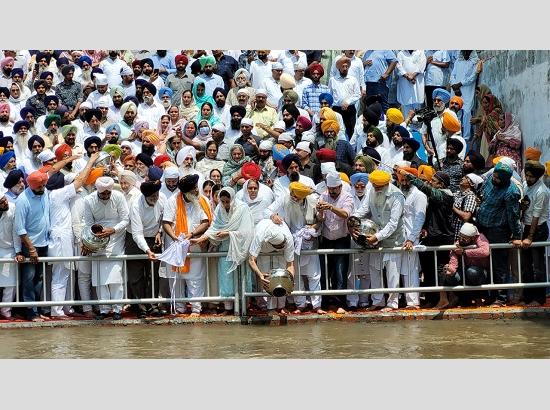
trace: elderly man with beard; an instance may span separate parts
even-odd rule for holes
[[[332,171],[327,174],[326,179],[327,192],[322,194],[316,206],[318,220],[323,223],[321,244],[320,248],[325,249],[346,249],[350,247],[350,238],[347,227],[347,218],[351,215],[353,208],[353,196],[347,191],[342,189],[342,182],[340,174]],[[321,283],[323,288],[326,282],[325,277],[329,274],[330,282],[330,288],[335,290],[344,289],[349,266],[349,255],[343,254],[337,254],[335,255],[329,255],[327,259],[327,264],[322,271]],[[346,299],[344,295],[339,297],[328,298],[327,306],[336,305],[337,308],[336,313],[345,314]]]
[[[22,171],[18,169],[10,171],[3,183],[3,187],[7,189],[7,192],[5,193],[6,197],[10,203],[14,203],[19,195],[23,192],[25,188],[24,175]]]
[[[194,82],[195,78],[192,74],[186,74],[186,68],[189,61],[187,56],[183,54],[179,54],[175,56],[176,71],[168,75],[165,81],[165,86],[173,90],[174,94],[172,97],[172,104],[180,106],[182,93],[187,90],[191,90]]]
[[[114,180],[109,177],[98,177],[95,183],[97,192],[93,192],[84,198],[84,226],[86,230],[95,225],[100,225],[102,229],[96,236],[110,239],[105,250],[95,253],[96,256],[122,255],[124,251],[126,228],[129,222],[128,206],[121,192],[113,190]],[[102,300],[115,300],[124,298],[123,261],[93,260],[92,265],[92,285],[96,287],[98,298]],[[110,311],[109,305],[99,305],[100,313],[96,316],[96,320],[103,320]],[[113,320],[121,320],[122,305],[116,304],[111,306],[114,312]],[[83,245],[82,253],[86,255],[93,253]]]
[[[299,156],[295,154],[287,154],[282,160],[282,166],[286,173],[286,175],[278,178],[273,185],[273,191],[275,198],[286,196],[289,192],[289,186],[291,182],[300,182],[309,187],[315,190],[315,184],[311,178],[300,174],[301,168],[301,160]]]
[[[123,104],[120,109],[121,120],[118,124],[121,130],[121,134],[119,137],[119,141],[123,141],[127,140],[131,137],[133,137],[134,130],[135,120],[137,116],[137,107],[134,102],[128,101]]]
[[[256,92],[254,101],[251,105],[251,111],[247,116],[253,120],[254,126],[260,138],[264,139],[270,136],[269,135],[266,129],[271,129],[278,120],[278,115],[276,110],[266,104],[267,98],[267,93],[265,89],[258,89]]]
[[[319,196],[315,194],[313,189],[299,182],[292,182],[289,186],[289,194],[279,198],[264,211],[264,217],[272,220],[275,224],[280,225],[284,222],[288,227],[294,238],[295,253],[299,255],[301,250],[318,249],[317,238],[319,234],[320,224],[316,217],[316,206]],[[304,278],[307,278],[307,289],[313,291],[321,290],[320,280],[321,276],[320,258],[314,256],[300,256],[299,265],[298,281],[295,282],[295,290],[304,290]],[[295,296],[294,299],[297,309],[292,313],[301,314],[306,307],[306,296]],[[320,314],[326,313],[321,307],[321,296],[316,296],[310,297],[313,310]]]
[[[129,255],[136,254],[147,254],[149,260],[129,260],[127,264],[129,289],[133,298],[143,299],[149,295],[150,283],[154,283],[155,294],[150,295],[154,298],[159,294],[158,263],[154,263],[154,271],[151,271],[151,261],[156,261],[156,253],[160,253],[162,248],[162,232],[161,228],[163,211],[165,206],[166,198],[160,191],[161,187],[160,181],[147,181],[140,185],[141,195],[130,204],[130,232],[126,232],[125,253]],[[146,317],[147,311],[151,311],[154,307],[141,304],[132,306],[140,319]],[[160,313],[156,310],[156,314]]]
[[[23,301],[30,302],[40,300],[42,291],[43,265],[38,263],[38,258],[48,256],[48,235],[50,228],[49,210],[50,206],[49,197],[45,189],[48,178],[47,174],[35,170],[27,178],[28,188],[18,197],[15,203],[15,221],[14,230],[21,240],[21,246],[16,248],[16,253],[30,259],[31,263],[25,263],[21,270],[21,283],[23,294]],[[43,321],[38,314],[38,308],[26,308],[26,320]]]
[[[339,71],[339,75],[330,78],[329,85],[330,92],[334,98],[333,110],[341,114],[345,125],[346,133],[348,140],[353,135],[356,119],[356,110],[355,105],[361,97],[361,87],[356,78],[348,74],[351,63],[351,60],[347,57],[341,57],[336,63],[336,67]]]
[[[403,282],[405,288],[419,286],[420,259],[417,252],[412,252],[414,246],[418,245],[420,240],[420,234],[425,221],[428,202],[426,195],[410,182],[409,179],[402,175],[398,170],[402,169],[418,178],[418,169],[410,167],[405,167],[397,169],[397,177],[398,185],[405,197],[403,212],[403,223],[405,240],[403,244],[403,248],[410,252],[402,255],[401,265],[399,269]],[[420,304],[418,292],[408,292],[405,296],[407,309],[418,309]]]
[[[157,90],[155,86],[150,83],[146,83],[143,87],[143,103],[140,103],[138,107],[137,113],[140,119],[146,121],[150,124],[158,124],[161,116],[166,113],[165,109],[160,102],[155,101],[155,97]]]
[[[282,92],[281,88],[280,79],[283,72],[283,68],[282,64],[278,62],[274,62],[271,66],[271,76],[265,77],[263,84],[258,87],[253,88],[258,88],[265,89],[267,96],[267,105],[271,107],[276,109],[280,100],[282,96]]]
[[[187,240],[200,237],[209,227],[212,217],[208,201],[200,195],[198,186],[199,176],[194,174],[185,176],[178,182],[179,194],[174,195],[167,200],[162,221],[164,231],[168,237],[165,245],[167,248],[172,241],[177,241],[180,234]],[[170,286],[173,298],[191,297],[204,298],[206,266],[205,261],[201,258],[186,258],[184,266],[180,267],[167,266],[166,276],[170,279]],[[192,317],[199,316],[201,311],[201,302],[192,302]],[[175,310],[179,313],[185,313],[185,304],[177,302]],[[200,252],[202,248],[198,245],[189,246],[189,252]]]
[[[173,166],[168,166],[164,168],[164,169],[160,191],[166,198],[167,200],[177,192],[179,177],[179,171],[177,167]]]
[[[381,228],[376,234],[367,235],[366,240],[368,245],[373,246],[379,245],[389,248],[402,245],[405,239],[403,224],[403,212],[405,201],[403,193],[395,186],[391,184],[391,173],[380,170],[375,170],[369,176],[369,182],[374,186],[367,199],[353,215],[360,219],[368,217]],[[372,288],[383,288],[382,274],[385,267],[388,288],[399,288],[399,269],[401,265],[401,253],[371,253],[369,257],[369,268]],[[391,311],[398,308],[398,293],[390,293],[386,302],[382,293],[371,295],[373,303],[369,310]],[[352,229],[352,235],[356,238],[358,234],[358,230]]]
[[[352,173],[355,157],[355,152],[349,141],[338,139],[338,134],[340,130],[340,127],[337,121],[333,120],[326,120],[321,123],[321,128],[325,142],[323,148],[336,151],[336,160],[339,164],[339,168],[348,175]]]
[[[136,87],[134,79],[134,75],[133,70],[128,66],[126,66],[121,69],[120,74],[121,80],[117,86],[121,88],[124,92],[124,96],[136,96]]]
[[[531,247],[531,243],[546,241],[548,238],[548,226],[547,224],[550,194],[542,178],[545,173],[545,167],[537,161],[527,160],[524,167],[525,180],[523,186],[525,196],[522,204],[524,209],[523,216],[524,228],[522,238],[522,246],[523,248],[521,261],[523,265],[522,270],[524,283],[545,282],[546,265],[545,260],[545,251],[544,247]],[[523,302],[530,306],[542,306],[545,302],[546,296],[544,288],[530,288],[523,291]]]
[[[256,162],[259,157],[259,152],[258,147],[260,143],[260,138],[252,133],[253,127],[253,121],[249,118],[243,118],[240,123],[240,127],[241,135],[236,139],[234,143],[242,145],[245,151],[246,156],[248,156],[251,160]]]

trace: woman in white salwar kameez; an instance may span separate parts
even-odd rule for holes
[[[0,186],[0,258],[15,258],[16,252],[21,250],[21,242],[20,237],[16,234],[16,230],[14,225],[15,217],[15,204],[9,203],[5,195],[6,189]],[[2,263],[0,266],[0,288],[2,288],[2,303],[10,303],[15,299],[17,267],[15,263]],[[11,318],[11,307],[2,307],[0,311],[1,316],[8,319]],[[17,255],[18,262],[22,262],[25,258],[21,255]]]
[[[263,212],[274,202],[273,191],[265,185],[255,180],[249,179],[243,185],[243,189],[236,193],[236,199],[243,201],[249,208],[251,212],[254,224],[255,225],[264,218]]]
[[[129,211],[123,194],[117,191],[113,191],[114,181],[111,177],[99,177],[95,184],[97,191],[90,194],[84,199],[84,229],[90,229],[92,225],[99,224],[104,228],[97,236],[110,238],[105,250],[95,253],[94,256],[115,256],[124,254],[126,226],[129,222]],[[98,298],[102,300],[117,299],[122,299],[124,294],[123,261],[98,260],[92,262],[92,285],[97,288]],[[103,320],[110,311],[110,305],[99,305],[100,313],[97,319]],[[113,320],[121,320],[122,304],[113,304],[114,315]],[[88,252],[83,248],[84,254]]]

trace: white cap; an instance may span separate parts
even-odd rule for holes
[[[326,175],[330,173],[330,172],[334,172],[337,173],[336,167],[334,162],[325,162],[320,164],[321,168],[321,174]]]
[[[482,177],[478,175],[473,173],[470,173],[465,176],[475,185],[476,189],[479,188],[480,185],[483,184],[484,181]]]
[[[297,70],[304,70],[308,67],[307,66],[303,61],[298,61],[294,63],[294,69]]]
[[[280,129],[284,130],[286,129],[286,125],[284,121],[280,120],[281,121],[278,121],[274,124],[273,129]]]
[[[165,168],[164,169],[163,176],[163,180],[168,179],[172,179],[179,178],[179,171],[177,167],[175,166],[169,166]]]
[[[267,93],[265,89],[263,88],[261,88],[256,90],[255,95],[263,95],[267,97]]]
[[[133,75],[133,69],[126,65],[121,69],[120,74],[121,76],[126,75]]]
[[[81,103],[79,107],[82,108],[91,109],[93,108],[92,103],[88,101],[85,101]]]
[[[242,88],[237,91],[237,95],[242,94],[246,94],[244,95],[250,96],[250,93],[247,88]]]
[[[304,131],[302,135],[301,141],[304,142],[314,143],[316,138],[314,132],[310,131]]]
[[[71,184],[75,179],[77,175],[77,174],[73,172],[68,172],[70,173],[65,174],[64,179],[64,184],[67,185]]]
[[[226,128],[224,124],[221,122],[219,122],[212,126],[213,131],[214,130],[216,130],[222,132],[226,132]]]
[[[459,232],[461,234],[465,236],[471,237],[479,235],[479,234],[478,230],[476,226],[470,223],[464,223],[461,228]]]
[[[55,158],[55,154],[49,149],[44,149],[37,157],[40,161],[42,163],[49,161]]]
[[[332,171],[327,174],[326,179],[326,183],[327,187],[331,188],[341,186],[342,182],[340,174],[337,172]]]
[[[409,167],[411,166],[411,162],[410,161],[406,161],[402,160],[404,161],[399,161],[395,163],[395,166],[402,167]]]
[[[278,61],[273,63],[272,64],[272,70],[281,70],[283,69],[283,65],[279,62]]]
[[[242,119],[240,124],[242,125],[246,125],[253,126],[254,124],[253,125],[253,120],[250,118],[244,118]]]
[[[292,142],[294,141],[294,137],[292,134],[285,132],[284,132],[280,134],[278,138],[278,142]]]
[[[497,163],[501,163],[505,165],[507,165],[513,169],[515,168],[515,161],[511,158],[503,155]]]
[[[96,86],[101,85],[108,85],[108,82],[107,77],[105,74],[97,73],[95,75],[95,84]]]
[[[311,155],[310,142],[306,141],[300,141],[296,146],[296,150],[300,150],[308,152]]]
[[[261,142],[259,146],[259,150],[267,150],[271,151],[273,147],[273,142],[269,140],[265,140]]]
[[[107,107],[107,108],[111,105],[110,102],[110,98],[106,96],[101,96],[95,103],[95,108],[103,107]]]

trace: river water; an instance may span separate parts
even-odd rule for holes
[[[511,320],[507,321],[473,320],[439,321],[428,320],[411,322],[361,323],[327,322],[298,324],[285,326],[227,325],[189,325],[59,328],[0,329],[0,358],[158,358],[206,358],[210,359],[281,358],[310,359],[331,358],[335,359],[358,358],[550,358],[550,320]]]

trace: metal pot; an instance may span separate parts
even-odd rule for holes
[[[368,248],[371,246],[367,243],[366,238],[367,236],[376,234],[380,229],[378,225],[373,221],[368,219],[360,220],[355,217],[351,217],[348,225],[354,228],[358,228],[359,232],[358,236],[354,240],[356,244],[364,248]]]
[[[112,158],[110,154],[106,152],[102,151],[99,154],[98,158],[94,163],[94,168],[97,168],[102,167],[109,171],[110,171],[111,167]]]
[[[83,246],[93,253],[95,253],[105,249],[109,243],[110,237],[100,238],[95,235],[103,230],[102,226],[98,224],[94,224],[88,229],[83,229],[82,234],[82,242]]]
[[[269,284],[266,290],[270,295],[277,297],[282,297],[286,296],[291,293],[294,287],[294,279],[292,274],[288,270],[280,268],[275,269],[271,270],[269,278]]]

